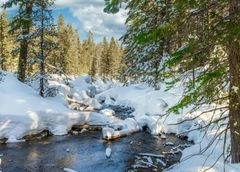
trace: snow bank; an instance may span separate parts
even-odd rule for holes
[[[166,113],[166,110],[170,107],[176,104],[181,97],[175,93],[169,93],[162,90],[155,91],[154,88],[148,87],[147,84],[138,84],[127,87],[112,88],[101,93],[96,95],[96,99],[107,104],[125,106],[131,107],[135,109],[135,113],[134,111],[133,114],[139,126],[148,126],[152,133],[153,134],[158,134],[163,131],[168,133],[171,132],[177,133],[177,125],[172,132],[169,126],[163,124],[163,120],[160,119],[161,116]],[[173,119],[175,124],[178,117],[174,116]]]
[[[97,113],[91,112],[82,112],[72,111],[62,104],[62,100],[57,99],[64,99],[64,96],[61,96],[53,98],[43,98],[39,96],[37,91],[36,91],[31,87],[18,81],[12,73],[8,73],[4,72],[8,75],[4,77],[4,81],[0,85],[0,97],[1,101],[0,108],[0,138],[8,138],[10,142],[16,141],[26,135],[39,133],[44,130],[48,130],[55,135],[61,135],[66,134],[70,130],[73,125],[81,125],[85,124],[94,125],[106,125],[106,122],[112,125],[118,121],[118,120],[110,118],[105,115]],[[94,106],[94,103],[98,105],[95,101],[88,100],[88,104]],[[69,94],[60,89],[60,94],[64,95]]]
[[[134,85],[127,87],[113,88],[96,95],[97,99],[108,104],[133,107],[135,110],[133,114],[136,121],[137,125],[141,127],[146,126],[150,129],[152,134],[158,134],[162,132],[167,133],[174,133],[180,136],[187,136],[189,141],[192,141],[196,144],[183,150],[182,154],[181,163],[177,164],[169,169],[164,171],[179,172],[184,172],[203,171],[207,169],[211,172],[220,172],[227,171],[236,172],[240,171],[240,165],[239,164],[224,163],[223,157],[220,157],[224,151],[227,156],[230,143],[230,136],[227,132],[225,149],[223,151],[224,143],[224,136],[222,133],[210,146],[209,144],[215,135],[223,131],[226,126],[227,120],[223,120],[220,122],[211,124],[208,128],[199,129],[199,127],[208,125],[210,121],[216,120],[220,118],[222,113],[220,110],[210,111],[218,106],[213,104],[209,105],[204,105],[199,109],[191,113],[189,113],[193,106],[193,105],[183,109],[182,110],[180,115],[172,114],[165,116],[166,110],[176,104],[180,100],[183,89],[182,85],[180,82],[176,87],[166,92],[164,92],[165,85],[161,84],[160,88],[164,89],[156,91],[143,84]],[[125,133],[123,131],[116,131],[110,128],[104,128],[103,133],[104,137],[118,137]],[[203,114],[201,113],[208,111],[209,112]],[[227,116],[227,112],[223,115]],[[208,146],[209,148],[205,150]]]
[[[92,83],[92,80],[90,76],[86,75],[84,76],[80,76],[75,79],[72,84],[74,85],[74,89],[73,87],[74,91],[72,92],[82,92],[84,90],[87,94],[88,96],[93,97],[94,97],[94,96],[96,93],[96,87],[90,83]],[[83,95],[85,96],[87,95]],[[87,97],[83,97],[85,98]]]
[[[167,92],[164,92],[165,85],[161,85],[162,90],[155,91],[154,89],[144,84],[133,85],[128,87],[118,87],[110,88],[113,86],[102,86],[98,88],[92,85],[89,76],[79,77],[71,83],[72,87],[65,85],[64,82],[51,81],[49,85],[59,87],[59,94],[53,98],[43,98],[39,96],[37,91],[30,87],[18,81],[12,73],[5,72],[4,82],[0,82],[0,138],[8,138],[8,143],[14,142],[26,135],[32,134],[36,134],[44,130],[48,130],[55,135],[62,135],[67,133],[73,125],[81,125],[86,124],[107,126],[103,128],[103,138],[110,139],[123,136],[139,131],[141,127],[148,126],[152,134],[169,133],[175,133],[178,135],[188,136],[189,140],[194,141],[195,145],[183,150],[181,162],[167,171],[182,172],[203,171],[210,167],[209,171],[216,172],[228,171],[231,172],[236,172],[240,171],[240,165],[228,163],[224,165],[223,157],[218,158],[223,152],[227,153],[230,143],[230,136],[227,132],[225,150],[223,150],[224,144],[224,138],[223,134],[210,145],[209,144],[214,135],[223,131],[228,120],[222,120],[221,122],[212,124],[206,129],[197,129],[201,126],[207,125],[211,120],[214,121],[220,117],[221,111],[216,110],[213,117],[213,112],[209,112],[199,116],[203,112],[216,107],[216,105],[206,105],[194,112],[188,113],[191,108],[191,106],[182,110],[180,115],[170,114],[167,117],[163,115],[171,107],[179,101],[182,93],[181,82],[178,87],[174,88]],[[106,109],[99,113],[74,111],[69,109],[66,97],[71,97],[75,100],[82,101],[91,108],[102,108],[96,99],[100,101],[109,104],[133,107],[135,110],[133,113],[134,119],[128,118],[124,121],[111,118],[114,112]],[[71,103],[70,108],[74,109],[82,108],[77,104]],[[96,90],[104,92],[97,94],[95,99],[90,97],[96,95]],[[219,161],[212,167],[211,167],[217,159]],[[177,123],[179,125],[170,125]],[[204,151],[206,147],[210,148]],[[109,90],[102,90],[109,88]]]

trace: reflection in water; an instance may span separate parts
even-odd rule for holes
[[[38,151],[35,147],[35,149],[33,149],[29,152],[28,159],[36,160],[38,158],[39,154],[38,155]]]
[[[71,167],[73,163],[74,164],[76,160],[76,155],[69,155],[64,157],[63,157],[59,159],[56,161],[56,165],[60,167],[61,168],[67,167]]]
[[[0,154],[3,154],[2,158],[2,172],[10,172],[14,171],[18,172],[33,171],[37,171],[62,172],[62,168],[69,168],[78,171],[90,172],[94,171],[113,172],[111,171],[117,172],[128,171],[128,170],[134,161],[136,155],[140,153],[146,153],[161,154],[163,149],[165,149],[163,142],[173,141],[175,145],[184,143],[187,141],[183,141],[173,136],[170,136],[164,141],[159,137],[154,137],[148,133],[144,132],[140,132],[129,136],[113,140],[102,140],[102,133],[98,131],[88,131],[79,135],[71,136],[51,136],[40,139],[31,140],[25,143],[9,144],[0,144]],[[111,157],[106,159],[106,148],[111,147]]]
[[[28,111],[29,115],[29,116],[33,121],[30,127],[31,130],[37,129],[38,127],[39,118],[37,114],[34,112]]]

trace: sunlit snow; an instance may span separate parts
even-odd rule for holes
[[[121,84],[111,83],[105,83],[99,78],[93,84],[89,76],[85,76],[79,77],[70,81],[70,87],[64,83],[60,76],[57,81],[52,81],[49,85],[59,87],[59,92],[57,96],[52,98],[41,98],[36,90],[37,86],[33,84],[31,87],[18,81],[13,73],[3,72],[7,74],[4,77],[4,81],[0,83],[0,139],[7,138],[7,144],[14,142],[23,141],[22,138],[27,135],[36,134],[46,130],[50,131],[53,135],[66,135],[73,125],[82,125],[86,124],[93,125],[99,125],[103,127],[103,138],[120,137],[123,135],[128,135],[142,130],[142,127],[148,127],[153,135],[157,135],[161,134],[164,139],[164,133],[174,133],[178,135],[185,135],[196,144],[183,150],[183,154],[180,163],[173,166],[169,171],[184,172],[203,171],[213,165],[223,151],[227,152],[227,148],[230,144],[230,137],[228,132],[226,143],[226,150],[223,150],[224,139],[222,135],[211,144],[213,145],[208,145],[215,133],[221,133],[226,127],[227,120],[222,120],[218,123],[213,123],[206,129],[198,129],[199,126],[208,124],[211,120],[213,121],[219,119],[220,110],[214,111],[214,117],[211,111],[207,112],[210,109],[216,108],[219,105],[206,105],[196,111],[189,113],[190,107],[181,110],[180,116],[172,113],[165,116],[168,109],[177,103],[180,99],[182,91],[181,83],[167,92],[165,92],[165,84],[160,84],[160,90],[156,90],[144,84],[131,85],[127,87],[121,87]],[[97,110],[102,108],[102,101],[106,104],[131,107],[135,110],[132,114],[133,118],[128,118],[124,120],[113,118],[115,112],[109,109],[104,109],[99,112],[79,111],[83,107],[78,104],[73,104],[69,105],[67,99],[70,99],[83,102],[92,110]],[[208,171],[217,172],[222,172],[224,168],[224,161],[222,156],[215,165]],[[232,172],[236,172],[240,171],[240,165],[228,162],[225,166],[226,171]],[[109,148],[105,154],[110,156]],[[210,147],[205,151],[201,151],[208,146]],[[203,115],[199,116],[203,111],[207,111]],[[71,171],[71,169],[64,168],[65,171]],[[147,163],[151,164],[150,158]],[[197,155],[192,157],[193,153]],[[229,113],[226,111],[225,116]]]

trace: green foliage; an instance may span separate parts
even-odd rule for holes
[[[129,1],[127,0],[104,0],[106,5],[105,9],[104,7],[104,12],[111,13],[115,14],[115,13],[119,12],[119,10],[121,7],[121,3]]]
[[[22,81],[31,79],[36,80],[33,76],[39,77],[40,73],[48,78],[47,74],[57,72],[61,74],[73,75],[74,76],[85,74],[89,74],[93,77],[101,76],[114,79],[118,77],[123,53],[123,49],[117,43],[117,42],[113,37],[110,44],[105,37],[104,43],[94,43],[93,34],[90,30],[86,40],[81,40],[78,34],[78,30],[74,30],[71,24],[65,23],[63,15],[60,15],[57,22],[57,26],[53,25],[53,21],[51,17],[51,11],[47,8],[52,5],[54,1],[48,0],[33,1],[27,0],[22,1],[16,0],[9,0],[2,6],[5,8],[10,8],[13,4],[18,6],[16,15],[10,21],[10,27],[7,26],[8,24],[5,13],[2,13],[0,23],[3,27],[4,31],[0,33],[1,38],[0,43],[0,54],[3,53],[0,57],[0,68],[5,70],[12,71],[16,70],[18,67],[18,73],[23,74]],[[111,43],[111,48],[108,47]],[[43,83],[48,83],[44,81]]]

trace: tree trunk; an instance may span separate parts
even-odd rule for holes
[[[28,54],[28,40],[25,38],[21,41],[20,46],[20,53],[18,65],[18,80],[22,82],[24,82],[26,75],[27,58]],[[30,32],[30,24],[29,22],[27,26],[23,26],[23,36],[28,35]],[[30,16],[32,12],[32,5],[31,3],[27,3],[26,6],[26,14]]]
[[[39,92],[40,96],[44,97],[44,88],[45,72],[45,68],[44,64],[45,60],[44,51],[44,10],[42,7],[41,12],[41,28],[40,43],[40,58],[41,56],[40,65],[40,94]]]
[[[41,61],[40,66],[40,94],[39,92],[40,96],[44,97],[44,80],[45,74],[44,67],[44,63],[45,62]]]
[[[230,83],[229,104],[229,122],[230,126],[231,142],[231,147],[232,163],[239,163],[240,161],[240,108],[240,52],[240,46],[237,39],[232,38],[229,42],[229,53],[228,58],[230,74]],[[232,29],[239,25],[240,18],[239,15],[240,11],[239,4],[238,0],[230,0],[230,6],[229,10],[230,16],[230,24]],[[236,35],[239,37],[240,35]]]

